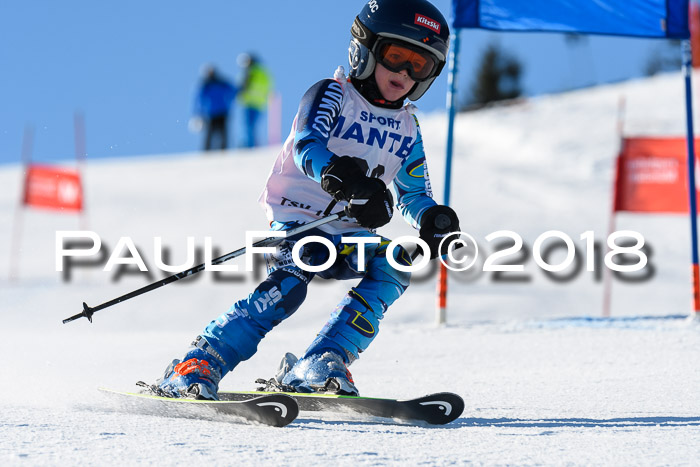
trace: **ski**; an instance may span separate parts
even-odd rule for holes
[[[300,411],[325,411],[337,413],[349,412],[364,415],[407,422],[422,422],[435,425],[447,424],[458,418],[462,413],[465,407],[463,399],[457,394],[446,392],[436,393],[413,399],[403,400],[387,398],[378,398],[347,396],[331,394],[314,394],[250,391],[220,391],[218,395],[222,401],[244,401],[251,400],[262,395],[284,394],[293,398],[298,403]]]
[[[299,412],[298,404],[292,397],[279,393],[258,394],[244,400],[225,400],[217,401],[182,398],[171,398],[145,393],[126,392],[104,388],[98,389],[105,394],[116,397],[122,407],[128,410],[146,414],[181,418],[208,419],[224,420],[241,423],[258,423],[278,427],[282,427],[292,422],[297,416]]]

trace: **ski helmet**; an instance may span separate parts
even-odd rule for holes
[[[373,74],[377,61],[381,61],[380,53],[390,44],[398,44],[426,57],[428,69],[424,70],[423,76],[418,76],[409,68],[409,74],[416,83],[407,96],[412,101],[419,99],[427,90],[442,70],[446,61],[449,45],[449,27],[444,17],[436,7],[426,0],[371,0],[364,7],[353,23],[351,30],[352,37],[349,48],[350,77],[359,80],[367,79]]]

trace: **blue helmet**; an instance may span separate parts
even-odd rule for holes
[[[377,52],[388,42],[397,43],[431,57],[433,65],[427,76],[417,79],[412,75],[416,83],[406,97],[413,101],[419,99],[427,90],[442,70],[446,61],[449,45],[449,27],[444,17],[436,7],[426,0],[371,0],[364,7],[353,23],[351,30],[352,37],[349,48],[350,77],[360,80],[368,79],[373,74],[377,61]]]

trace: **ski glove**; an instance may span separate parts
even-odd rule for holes
[[[421,217],[421,227],[419,233],[420,238],[428,244],[430,251],[430,259],[447,254],[447,248],[449,243],[445,242],[441,251],[438,251],[442,239],[449,233],[459,231],[459,221],[457,215],[454,210],[447,206],[441,205],[436,205],[426,210]]]
[[[393,214],[393,197],[383,181],[377,178],[366,176],[366,173],[351,156],[343,156],[334,160],[323,170],[321,178],[321,185],[324,190],[333,196],[336,201],[345,201],[349,203],[345,210],[346,215],[355,219],[361,226],[371,229],[375,229],[389,223]]]

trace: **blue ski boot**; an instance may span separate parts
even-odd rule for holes
[[[181,361],[176,359],[168,366],[163,375],[156,383],[154,390],[157,394],[167,397],[218,400],[218,385],[221,378],[221,367],[213,356],[201,348],[192,348]]]
[[[341,395],[359,396],[359,391],[355,386],[351,374],[348,370],[342,357],[335,352],[323,351],[323,353],[308,355],[297,361],[293,354],[286,354],[280,366],[280,370],[275,378],[283,387],[293,388],[294,391],[302,393],[329,393]]]

